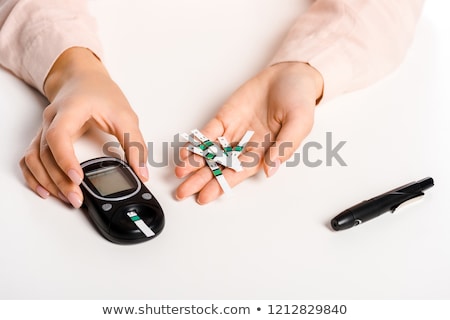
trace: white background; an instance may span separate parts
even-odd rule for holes
[[[54,199],[42,200],[26,187],[18,166],[20,158],[39,127],[46,100],[6,71],[0,69],[1,140],[2,160],[0,186],[2,205],[0,216],[0,298],[5,299],[450,299],[450,207],[449,203],[450,175],[448,168],[449,107],[448,82],[450,49],[447,41],[450,28],[448,17],[436,1],[428,1],[418,26],[415,40],[405,60],[395,72],[369,88],[335,99],[317,109],[315,127],[305,142],[314,141],[325,145],[326,132],[332,132],[333,142],[347,141],[340,154],[347,164],[310,168],[302,164],[291,168],[283,167],[269,181],[261,174],[236,187],[232,196],[201,207],[192,198],[179,202],[172,197],[179,181],[173,174],[173,165],[151,169],[148,186],[163,206],[166,216],[166,227],[160,236],[146,243],[130,246],[115,245],[102,238],[82,210],[75,210]],[[97,17],[108,68],[140,116],[142,131],[147,141],[154,141],[155,161],[162,161],[162,144],[173,140],[174,134],[202,126],[238,86],[265,66],[302,7],[301,2],[293,0],[277,1],[115,1],[97,0],[91,2],[92,13]],[[434,177],[435,187],[427,191],[422,202],[347,231],[335,232],[329,228],[329,220],[339,212],[360,201],[426,176]],[[102,155],[102,143],[111,138],[101,136],[82,139],[75,144],[80,161]],[[310,154],[312,160],[326,158],[323,149]]]

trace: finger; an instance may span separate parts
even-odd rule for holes
[[[217,139],[218,136],[222,135],[224,131],[222,123],[216,118],[211,119],[206,126],[199,130],[206,138],[213,142]],[[191,152],[186,149],[188,148],[182,147],[179,151],[179,158],[180,160],[184,160],[191,156]],[[190,144],[191,143],[187,141],[186,146]],[[191,135],[191,132],[187,134]]]
[[[205,166],[205,161],[203,157],[197,154],[193,154],[186,146],[182,148],[183,151],[180,150],[180,157],[187,154],[179,163],[175,168],[175,173],[177,177],[182,178],[196,171]],[[210,151],[215,153],[220,151]],[[212,141],[217,139],[209,139]],[[222,149],[218,146],[220,150]]]
[[[202,133],[212,141],[215,141],[221,136],[225,137],[230,144],[237,144],[248,130],[250,129],[249,124],[245,124],[241,123],[240,119],[227,120],[226,123],[217,118],[213,118],[201,131]],[[256,140],[254,136],[252,140]]]
[[[83,172],[74,152],[73,143],[74,138],[79,135],[80,131],[83,130],[84,125],[90,118],[78,113],[77,110],[58,113],[47,126],[48,121],[44,120],[43,132],[40,146],[42,154],[48,162],[43,161],[45,167],[50,175],[57,167],[76,185],[81,184],[83,177]]]
[[[197,193],[213,178],[213,174],[211,172],[208,167],[203,167],[195,172],[194,174],[187,178],[184,182],[180,184],[176,191],[176,195],[175,195],[178,200],[181,200]]]
[[[200,204],[205,204],[218,198],[224,192],[208,167],[204,167],[194,173],[179,186],[176,192],[177,199],[180,200],[198,193],[197,202]],[[257,147],[245,151],[247,152],[239,157],[244,167],[244,171],[237,172],[231,169],[226,168],[222,172],[230,187],[233,187],[256,173],[259,169],[262,162],[263,148],[255,148]]]
[[[27,149],[24,156],[20,162],[20,167],[26,182],[30,188],[43,198],[48,198],[51,194],[56,197],[59,197],[62,201],[68,202],[67,198],[63,195],[61,193],[56,185],[55,185],[41,161],[40,156],[40,143],[42,136],[42,128],[32,141],[30,145]]]
[[[225,128],[223,123],[217,118],[213,118],[200,130],[203,134],[204,135],[212,141],[214,141],[220,136],[224,134]]]
[[[197,202],[202,205],[213,201],[220,197],[223,193],[223,191],[216,179],[212,179],[199,191],[197,198]],[[254,167],[240,172],[236,172],[229,169],[225,169],[222,173],[230,186],[232,188],[236,186],[245,180],[253,176],[259,171]]]
[[[191,153],[187,148],[188,142],[185,147],[181,147],[178,153],[178,159],[177,164],[175,167],[175,174],[178,178],[182,178],[196,171],[205,166],[205,161],[201,156]],[[222,135],[224,131],[224,128],[222,124],[217,118],[213,118],[200,131],[203,135],[207,137],[209,140],[214,142],[218,136]]]
[[[23,175],[27,184],[31,190],[32,190],[42,198],[45,199],[49,197],[50,196],[50,192],[45,188],[34,178],[34,176],[27,166],[25,159],[25,157],[23,157],[20,162],[19,164]]]
[[[39,153],[40,161],[45,169],[53,184],[56,185],[58,197],[71,203],[74,208],[80,208],[83,202],[83,196],[78,184],[81,184],[83,173],[75,154],[72,143],[73,138],[81,131],[84,125],[88,121],[88,117],[83,117],[83,114],[72,111],[61,112],[52,118],[51,105],[44,112],[44,119],[42,133],[39,143]]]
[[[254,155],[251,155],[252,150],[244,154],[240,157],[242,164],[246,163],[244,170],[239,172],[236,172],[230,169],[226,169],[222,171],[222,173],[230,187],[234,187],[257,173],[259,171],[260,165],[262,162],[262,152],[255,153]],[[204,185],[202,189],[199,192],[197,198],[197,202],[202,205],[211,202],[215,200],[223,194],[223,191],[216,179],[210,179],[210,181]],[[254,149],[255,152],[258,149]]]
[[[70,202],[58,189],[53,183],[47,184],[46,188],[41,185],[35,178],[32,172],[28,167],[25,162],[25,157],[20,162],[20,166],[27,185],[41,197],[41,198],[46,199],[51,195],[55,196],[64,202],[70,205]],[[51,192],[46,189],[52,190]]]
[[[188,151],[190,155],[179,163],[180,164],[175,167],[175,175],[179,178],[183,178],[192,173],[204,167],[205,166],[205,162],[204,158],[196,154],[193,154]],[[186,150],[188,149],[186,148],[182,148]]]
[[[311,131],[313,123],[313,115],[308,116],[300,113],[298,115],[287,117],[283,123],[280,130],[277,135],[275,141],[266,152],[264,164],[264,171],[267,177],[273,176],[276,172],[281,164],[290,158],[298,148],[303,140]]]
[[[187,159],[192,153],[189,151],[187,147],[190,143],[186,143],[186,144],[180,147],[178,153],[179,159],[181,162],[181,165],[185,165],[182,162],[183,161]]]
[[[58,197],[64,200],[67,199],[74,208],[80,208],[83,202],[83,196],[80,187],[71,180],[61,169],[57,163],[49,146],[46,141],[42,137],[40,145],[40,158],[43,165],[47,173],[58,190]]]
[[[123,115],[120,119],[120,122],[115,122],[114,127],[114,132],[112,132],[117,138],[124,149],[128,164],[132,167],[134,171],[143,181],[147,181],[149,177],[148,166],[147,168],[148,154],[147,146],[139,127],[138,118],[134,112]]]
[[[26,182],[28,186],[40,196],[43,198],[47,198],[51,195],[58,197],[58,189],[46,172],[45,168],[41,165],[39,161],[31,160],[30,154],[26,154],[21,160],[19,164]]]
[[[41,197],[46,198],[51,194],[57,197],[58,191],[56,186],[48,175],[45,168],[42,164],[40,159],[39,150],[40,141],[42,134],[42,129],[40,129],[38,133],[32,141],[26,151],[24,155],[19,164],[22,171],[24,177],[29,187],[41,196]]]
[[[39,144],[38,143],[36,137],[31,143],[21,160],[20,159],[19,165],[26,182],[30,189],[37,193],[41,198],[45,199],[49,197],[51,191],[54,195],[58,191],[55,185],[51,181],[51,180],[46,173],[45,168],[40,164],[39,153],[39,148],[35,146]],[[40,179],[41,183],[34,177],[33,171],[37,173],[38,177],[38,173],[42,173]],[[40,130],[39,136],[41,132]]]

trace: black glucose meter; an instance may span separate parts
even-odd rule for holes
[[[100,157],[80,163],[85,175],[81,185],[84,197],[84,204],[92,220],[104,237],[112,242],[120,244],[128,244],[137,243],[149,240],[155,237],[163,230],[165,221],[163,210],[154,196],[141,181],[126,162],[112,157]]]

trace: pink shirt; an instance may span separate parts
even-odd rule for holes
[[[391,71],[402,61],[413,38],[416,24],[420,15],[424,0],[316,0],[306,12],[300,15],[273,59],[271,64],[286,61],[298,61],[307,62],[319,70],[324,79],[324,93],[323,100],[327,100],[337,95],[365,87],[379,79]]]
[[[379,79],[391,71],[401,62],[412,40],[416,23],[419,17],[424,0],[316,0],[306,12],[301,14],[289,32],[270,64],[291,61],[307,62],[318,70],[324,78],[324,101],[337,95],[364,87]],[[0,64],[11,71],[26,82],[42,92],[45,79],[53,63],[64,50],[75,46],[88,48],[101,57],[101,46],[96,33],[95,21],[88,13],[86,1],[78,0],[0,0]]]
[[[95,20],[89,15],[86,1],[78,0],[0,0],[0,64],[20,78],[43,93],[43,85],[47,75],[59,55],[67,49],[74,46],[90,48],[96,55],[101,56],[101,46],[96,33]]]

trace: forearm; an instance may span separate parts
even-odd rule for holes
[[[71,80],[80,79],[84,77],[88,78],[92,78],[97,75],[108,75],[107,71],[97,56],[91,51],[89,49],[77,47],[73,47],[68,49],[61,54],[55,62],[49,72],[44,83],[44,94],[51,103],[57,94],[61,91],[64,85],[70,85]]]
[[[286,61],[300,61],[308,63],[315,68],[322,74],[324,81],[324,100],[329,99],[337,95],[364,87],[376,81],[394,69],[402,60],[405,55],[413,37],[415,28],[424,0],[369,0],[365,1],[359,0],[317,0],[308,11],[300,16],[290,31],[270,64]]]
[[[55,1],[51,0],[4,0],[0,9],[0,64],[30,85],[44,93],[44,83],[51,68],[60,55],[68,49],[74,47],[81,47],[88,48],[98,56],[101,56],[101,46],[96,34],[95,23],[88,11],[86,1],[80,0]]]

